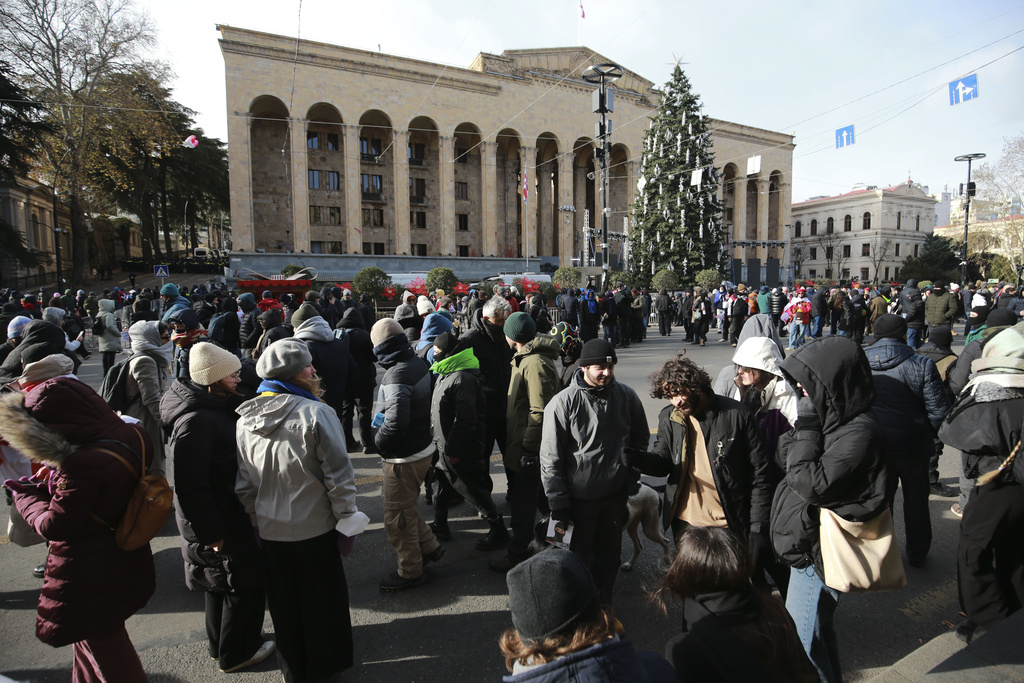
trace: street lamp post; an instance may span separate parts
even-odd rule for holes
[[[607,114],[614,112],[614,102],[613,91],[608,90],[607,85],[619,79],[623,74],[622,67],[612,63],[603,63],[590,66],[583,72],[582,77],[586,82],[598,84],[599,88],[594,92],[593,111],[601,115],[601,119],[597,126],[597,137],[600,141],[600,146],[595,149],[595,155],[599,163],[601,173],[602,219],[602,255],[603,289],[607,292],[610,288],[608,220],[610,209],[608,205],[608,164],[611,152],[610,136],[611,132],[611,121],[607,119]]]
[[[64,288],[64,282],[62,269],[61,238],[61,231],[58,221],[58,206],[56,184],[52,189],[53,230],[55,238],[55,257],[56,265],[57,285],[58,291],[62,293]]]
[[[967,175],[967,182],[964,232],[961,267],[961,285],[967,283],[968,234],[970,201],[974,192],[971,181],[971,165],[973,160],[981,159],[986,157],[986,153],[973,153],[964,155],[957,156],[954,160],[959,162],[966,161],[968,170]]]

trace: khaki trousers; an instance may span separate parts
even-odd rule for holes
[[[397,552],[399,565],[398,574],[404,578],[417,578],[423,573],[422,555],[431,553],[438,548],[439,544],[428,526],[419,515],[417,504],[420,490],[432,459],[427,457],[411,463],[395,464],[384,462],[382,488],[384,515],[384,526],[389,540]]]

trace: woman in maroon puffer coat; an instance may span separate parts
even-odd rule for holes
[[[148,680],[125,628],[125,620],[144,606],[155,589],[154,562],[149,544],[133,552],[118,549],[111,528],[94,517],[116,524],[123,514],[142,467],[136,453],[152,455],[152,446],[146,430],[124,423],[90,387],[68,375],[70,363],[61,356],[49,356],[25,368],[21,392],[4,395],[0,401],[0,435],[27,456],[50,467],[47,482],[5,482],[14,495],[15,506],[29,524],[50,543],[43,586],[38,605],[36,636],[54,648],[73,644],[73,682],[114,681],[131,683]],[[138,470],[132,475],[120,460],[94,449],[102,448],[117,452]],[[24,380],[36,370],[35,384]],[[38,372],[49,365],[56,367],[43,373]]]

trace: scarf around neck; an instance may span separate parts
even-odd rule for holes
[[[297,395],[315,401],[320,402],[320,400],[313,394],[287,381],[278,379],[263,379],[260,384],[257,391],[259,395],[278,394],[285,393]]]

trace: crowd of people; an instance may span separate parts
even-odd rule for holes
[[[74,644],[74,681],[147,680],[123,623],[155,592],[151,550],[121,551],[111,531],[139,475],[171,472],[187,585],[204,593],[209,654],[224,673],[245,669],[276,653],[286,681],[328,681],[355,663],[344,562],[370,519],[358,508],[351,453],[380,456],[383,528],[395,553],[393,571],[382,570],[381,591],[398,593],[424,584],[455,535],[448,523],[449,507],[465,500],[482,520],[474,544],[507,579],[512,626],[499,640],[512,681],[842,680],[834,616],[841,594],[823,559],[830,547],[819,518],[870,526],[892,514],[895,491],[902,487],[909,582],[931,549],[928,495],[959,496],[958,587],[966,618],[957,631],[967,641],[1022,607],[1024,567],[1024,464],[1017,458],[1024,416],[1024,302],[1012,288],[904,286],[832,287],[687,289],[655,296],[620,285],[605,293],[567,289],[552,302],[502,286],[458,296],[405,292],[392,316],[347,289],[328,287],[296,297],[177,287],[54,296],[5,293],[0,369],[0,444],[11,512],[48,544],[36,636],[54,646]],[[615,615],[614,594],[628,501],[643,476],[660,479],[661,517],[677,548],[653,598],[683,603],[683,626],[662,655],[635,651]],[[614,377],[619,351],[643,341],[652,318],[666,337],[679,327],[688,343],[704,346],[712,328],[735,348],[731,364],[714,379],[685,351],[662,365],[644,390],[664,401],[653,442],[639,393]],[[75,377],[89,329],[98,339],[105,375],[101,396]],[[938,459],[945,444],[961,451],[959,491],[938,480]],[[496,502],[489,461],[498,447],[507,479],[507,520]],[[966,318],[966,345],[958,357],[951,348],[957,317]],[[265,640],[261,624],[269,606],[275,640]],[[432,509],[433,520],[421,517],[421,494]]]

